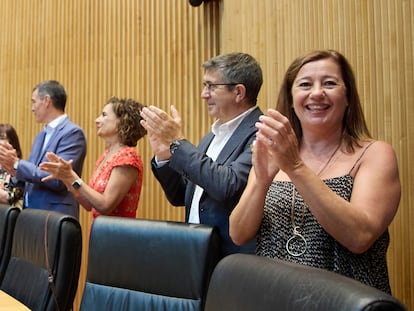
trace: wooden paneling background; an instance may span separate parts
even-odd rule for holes
[[[42,126],[35,123],[31,111],[31,95],[33,86],[38,82],[47,79],[58,79],[66,88],[68,95],[67,111],[70,117],[84,128],[88,141],[88,150],[83,178],[88,181],[96,160],[104,147],[103,141],[97,138],[94,121],[110,96],[132,97],[147,105],[157,105],[167,110],[174,103],[183,117],[188,138],[196,142],[211,126],[203,101],[200,99],[202,76],[201,62],[219,53],[218,23],[218,4],[193,9],[186,1],[154,0],[124,0],[120,1],[106,0],[40,0],[36,1],[14,0],[3,0],[2,5],[5,16],[0,31],[0,92],[5,100],[0,106],[0,122],[10,122],[17,129],[24,152],[24,158],[28,156],[34,136]],[[137,147],[145,164],[145,173],[138,217],[155,219],[184,220],[183,208],[170,207],[150,170],[151,150],[145,136]],[[75,311],[79,306],[85,279],[90,215],[82,210],[80,220],[84,235],[84,251],[78,292],[75,302]]]
[[[414,23],[414,4],[412,0],[212,0],[199,7],[191,7],[186,0],[70,0],[39,0],[35,1],[2,0],[3,20],[0,30],[0,92],[4,101],[0,106],[0,122],[11,122],[17,130],[23,147],[24,157],[28,156],[33,138],[42,126],[35,123],[30,110],[31,90],[38,81],[57,78],[66,88],[69,96],[67,110],[70,117],[84,128],[88,139],[88,151],[83,178],[88,180],[95,161],[104,148],[103,143],[95,134],[95,120],[109,96],[132,97],[147,105],[155,105],[167,110],[171,104],[175,104],[182,116],[187,137],[195,143],[210,127],[211,122],[206,113],[204,103],[200,98],[202,74],[201,62],[221,52],[244,51],[255,56],[264,68],[264,84],[259,101],[261,108],[273,107],[284,71],[295,56],[311,48],[333,48],[343,52],[354,66],[369,127],[375,137],[389,142],[394,146],[399,159],[403,193],[399,211],[390,229],[392,241],[389,253],[390,275],[394,294],[410,308],[414,308],[414,248],[414,213],[410,208],[414,193],[412,168],[414,127],[409,122],[413,119],[414,79],[413,63]],[[146,137],[136,146],[146,164],[143,190],[138,213],[139,218],[183,220],[183,209],[170,207],[150,170],[149,162],[152,155]],[[83,262],[75,306],[78,310],[86,272],[87,234],[90,215],[82,211],[80,219],[84,233]]]
[[[220,52],[226,52],[236,50],[241,50],[251,53],[264,65],[264,85],[259,103],[264,109],[275,106],[275,100],[285,71],[295,57],[310,49],[331,48],[339,50],[348,58],[354,69],[368,125],[374,137],[391,143],[395,149],[398,157],[402,184],[402,197],[398,213],[390,228],[391,242],[388,254],[391,284],[394,295],[403,301],[410,309],[414,309],[414,214],[413,210],[414,178],[412,160],[414,156],[414,127],[412,123],[414,116],[414,0],[264,0],[259,2],[248,0],[222,0],[220,10]]]

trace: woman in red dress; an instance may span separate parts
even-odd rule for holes
[[[45,180],[56,178],[62,180],[82,206],[87,210],[92,212],[93,220],[100,215],[108,215],[135,218],[142,186],[143,174],[143,166],[141,158],[135,148],[139,139],[145,135],[146,131],[140,124],[141,117],[140,112],[144,106],[138,102],[131,99],[120,99],[112,96],[104,107],[101,115],[96,119],[97,135],[104,139],[106,147],[104,152],[97,160],[92,176],[88,185],[72,170],[71,161],[66,161],[52,153],[47,154],[48,161],[40,164],[41,169],[51,174],[43,179]]]

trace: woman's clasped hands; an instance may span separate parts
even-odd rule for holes
[[[255,123],[258,130],[252,150],[253,151],[252,160],[256,178],[264,182],[269,185],[280,169],[286,172],[290,172],[300,165],[302,161],[299,154],[298,141],[294,131],[288,119],[275,109],[269,109],[267,114],[260,117],[260,122]]]

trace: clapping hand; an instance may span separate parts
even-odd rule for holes
[[[72,168],[72,160],[67,161],[58,156],[54,152],[49,152],[45,155],[49,162],[42,162],[39,166],[40,169],[51,174],[42,179],[43,182],[53,179],[59,179],[65,182],[65,180],[71,180],[73,171]]]

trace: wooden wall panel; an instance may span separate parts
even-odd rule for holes
[[[0,31],[0,92],[3,96],[3,103],[0,107],[0,122],[11,122],[16,128],[20,136],[25,158],[29,153],[32,141],[41,126],[35,123],[30,110],[31,87],[43,79],[57,79],[64,84],[69,95],[67,111],[71,118],[85,129],[88,140],[88,151],[83,178],[88,180],[95,161],[104,148],[103,142],[96,137],[94,120],[101,110],[107,98],[113,95],[134,98],[147,105],[156,105],[168,110],[170,104],[176,105],[182,116],[187,137],[195,142],[210,129],[211,122],[206,113],[204,103],[200,98],[202,73],[201,62],[221,52],[242,51],[249,52],[259,60],[264,69],[264,84],[259,100],[261,108],[273,107],[284,71],[296,55],[313,48],[334,48],[343,52],[354,66],[369,126],[374,136],[392,143],[399,157],[403,194],[399,211],[391,227],[390,272],[394,294],[413,309],[414,305],[413,227],[414,217],[411,207],[414,193],[412,168],[414,127],[408,122],[413,119],[414,82],[413,61],[414,5],[411,0],[262,0],[212,0],[196,8],[190,6],[187,0],[120,0],[71,0],[51,1],[2,0],[3,19]],[[146,164],[143,190],[137,217],[155,219],[183,220],[183,208],[170,207],[150,170],[149,161],[153,155],[145,138],[136,146]],[[75,311],[78,307],[86,271],[87,237],[90,215],[82,211],[80,219],[84,233],[84,250],[79,290],[75,303]]]
[[[414,217],[412,206],[414,185],[413,165],[410,160],[414,159],[414,127],[411,122],[414,117],[414,45],[414,2],[405,0],[389,1],[385,0],[264,0],[259,2],[246,0],[223,0],[221,4],[220,47],[222,51],[242,50],[251,53],[264,65],[264,85],[259,101],[261,108],[274,107],[280,83],[287,67],[296,56],[308,50],[318,48],[331,48],[339,50],[348,58],[354,69],[368,124],[374,137],[391,143],[395,149],[398,157],[403,191],[399,210],[390,228],[391,243],[388,255],[390,278],[394,294],[406,304],[410,309],[414,309]]]
[[[195,8],[191,7],[186,0],[179,1],[159,0],[124,0],[120,1],[104,0],[64,0],[60,1],[46,0],[37,1],[5,0],[2,4],[5,16],[0,32],[0,91],[4,99],[0,109],[0,122],[9,122],[15,126],[21,139],[24,157],[28,156],[34,136],[41,129],[41,125],[36,124],[31,113],[31,94],[33,86],[43,79],[58,79],[66,88],[68,95],[67,111],[72,120],[81,125],[87,134],[88,150],[83,179],[89,180],[95,161],[104,148],[103,141],[97,138],[94,121],[110,96],[132,97],[147,105],[155,105],[167,110],[174,103],[182,115],[186,136],[195,143],[211,127],[204,103],[200,98],[202,77],[201,63],[218,53],[218,4]],[[137,146],[145,165],[143,188],[137,217],[184,221],[184,208],[175,208],[169,205],[151,172],[149,163],[152,155],[146,136]],[[75,310],[78,309],[85,279],[90,215],[82,210],[80,220],[84,235],[84,250],[78,294],[75,301]]]

